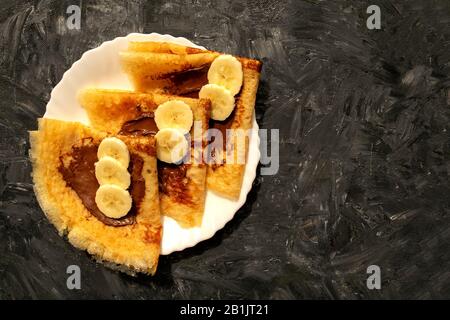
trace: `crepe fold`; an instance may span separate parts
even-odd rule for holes
[[[153,137],[138,137],[118,136],[127,146],[131,155],[142,159],[141,177],[144,181],[144,193],[142,201],[137,205],[133,223],[121,226],[106,225],[92,214],[75,190],[71,188],[61,172],[61,167],[73,160],[73,152],[78,148],[97,148],[103,138],[111,135],[105,132],[88,127],[76,122],[68,122],[50,119],[40,119],[38,130],[30,132],[30,157],[33,169],[32,175],[36,197],[43,211],[50,221],[56,228],[60,235],[66,235],[69,241],[77,248],[85,250],[99,260],[117,269],[131,273],[140,272],[154,275],[159,259],[162,230],[159,201],[155,148],[155,142]],[[78,175],[83,173],[73,172]]]
[[[166,94],[192,97],[196,98],[201,87],[208,83],[207,73],[211,64],[221,53],[162,42],[130,42],[127,50],[120,53],[123,68],[138,91],[147,92],[161,92]],[[224,197],[234,200],[239,199],[245,168],[245,164],[248,153],[249,141],[249,131],[252,127],[254,109],[262,65],[261,61],[235,56],[241,63],[243,70],[243,84],[241,90],[235,98],[235,111],[224,122],[211,120],[210,128],[220,128],[224,139],[226,134],[226,129],[232,129],[230,136],[227,140],[227,151],[230,159],[236,159],[233,161],[225,161],[227,153],[223,152],[221,164],[209,164],[207,172],[207,188]],[[236,161],[243,156],[245,161]]]
[[[193,113],[194,124],[190,132],[191,140],[190,162],[179,165],[169,165],[158,161],[158,174],[159,178],[161,214],[175,219],[181,226],[189,228],[201,225],[204,209],[206,193],[206,181],[207,167],[202,160],[202,155],[205,137],[203,133],[207,131],[210,112],[210,104],[209,100],[196,99],[151,93],[139,93],[128,91],[96,89],[84,89],[79,95],[80,103],[86,111],[93,127],[116,134],[123,131],[124,125],[141,121],[153,121],[153,113],[160,104],[174,99],[182,101],[189,105]],[[128,133],[133,134],[145,134],[138,130]],[[200,130],[196,131],[196,125]],[[196,149],[193,145],[198,144]],[[146,125],[138,125],[141,127]]]

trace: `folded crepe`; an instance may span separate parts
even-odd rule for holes
[[[208,83],[207,74],[210,64],[222,53],[206,50],[201,50],[168,43],[150,42],[130,42],[127,50],[120,53],[123,68],[135,86],[136,90],[149,92],[158,91],[168,94],[186,96],[196,98],[201,87]],[[222,160],[220,164],[211,163],[208,168],[207,177],[207,188],[220,195],[235,200],[239,198],[246,164],[236,160],[242,157],[247,158],[249,138],[247,134],[252,127],[252,120],[262,64],[259,60],[236,57],[241,63],[243,70],[243,84],[240,91],[235,98],[235,108],[231,115],[224,121],[211,120],[210,127],[218,129],[222,132],[223,140],[230,158],[235,160],[226,162],[226,152],[221,153]],[[227,129],[235,129],[228,139],[225,138]],[[243,149],[238,145],[243,144]]]
[[[204,137],[201,133],[207,131],[210,112],[210,104],[209,100],[176,97],[154,93],[139,93],[127,91],[94,89],[84,89],[79,94],[80,103],[86,111],[93,127],[115,134],[119,134],[138,136],[154,135],[158,131],[154,119],[154,112],[160,104],[174,99],[183,101],[191,107],[194,121],[201,126],[202,132],[194,130],[195,123],[191,130],[191,161],[180,165],[170,164],[158,161],[158,175],[160,191],[160,203],[161,213],[174,219],[183,227],[193,227],[201,225],[204,209],[206,190],[206,180],[207,166],[203,163],[200,152],[202,152],[204,144]],[[196,143],[198,148],[193,148]]]
[[[167,43],[149,42],[131,42],[128,50],[120,53],[121,60],[123,69],[130,77],[136,91],[142,92],[151,91],[169,92],[172,94],[179,94],[193,92],[201,88],[201,83],[205,79],[209,66],[219,53]]]
[[[79,123],[40,118],[38,130],[30,132],[30,156],[33,168],[32,175],[36,197],[44,213],[61,235],[67,235],[69,241],[77,248],[85,250],[99,260],[116,269],[130,273],[140,272],[154,275],[158,262],[162,232],[159,201],[154,137],[115,136],[126,144],[130,154],[130,163],[128,170],[131,176],[131,184],[129,188],[133,203],[132,207],[125,217],[115,220],[106,216],[98,209],[95,200],[95,193],[99,186],[94,171],[94,164],[97,160],[97,150],[100,143],[108,134],[83,125]]]

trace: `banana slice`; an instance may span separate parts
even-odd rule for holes
[[[126,215],[130,210],[132,206],[132,200],[131,196],[128,191],[123,189],[118,186],[110,184],[106,184],[99,187],[96,193],[95,200],[97,206],[102,213],[107,216],[111,218],[117,219],[122,217]]]
[[[131,179],[130,175],[127,169],[117,160],[109,156],[102,156],[99,161],[95,163],[95,175],[100,185],[109,184],[113,184],[118,186],[123,189],[127,189],[130,185]]]
[[[216,84],[224,87],[230,91],[233,96],[239,93],[241,87],[243,82],[243,75],[242,66],[240,62],[234,57],[230,55],[219,55],[212,63],[209,69],[207,77],[210,84]]]
[[[182,132],[176,129],[170,128],[164,128],[155,135],[157,148],[157,158],[162,161],[169,163],[179,163],[184,157],[187,153],[189,148],[189,144]]]
[[[128,168],[129,161],[130,157],[128,149],[125,143],[121,140],[117,138],[113,137],[110,137],[103,139],[98,148],[97,154],[98,160],[105,156],[108,156],[113,158],[120,162],[124,168]]]
[[[223,121],[233,112],[234,106],[235,101],[233,96],[230,91],[223,87],[216,84],[207,84],[202,87],[199,93],[199,98],[204,99],[210,99],[211,103],[211,118],[215,120]]]
[[[155,112],[155,121],[157,126],[159,130],[167,128],[173,128],[178,129],[185,133],[189,132],[192,126],[193,122],[193,114],[191,109],[189,105],[182,101],[178,100],[171,100],[159,105]]]

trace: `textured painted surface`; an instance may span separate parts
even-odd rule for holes
[[[278,298],[450,298],[450,98],[450,4],[447,0],[437,1],[278,1],[260,0],[231,2],[206,0],[190,1],[20,1],[1,0],[0,8],[0,298]],[[51,91],[66,70],[86,50],[128,32],[154,32],[186,37],[209,48],[262,59],[264,67],[257,103],[257,118],[262,128],[280,128],[280,172],[275,176],[259,176],[245,206],[228,225],[212,239],[186,251],[161,258],[157,276],[133,278],[104,268],[60,238],[44,217],[33,195],[27,151],[27,130],[36,128],[36,118],[43,115]],[[65,29],[66,9],[69,4],[82,4],[82,25],[80,31]],[[71,291],[66,288],[66,266],[78,264],[82,272],[82,291]],[[366,29],[366,9],[369,4],[379,4],[382,15],[382,31]],[[372,264],[380,265],[382,274],[382,289],[370,291],[366,286],[366,268]]]

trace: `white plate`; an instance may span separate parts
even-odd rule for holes
[[[70,121],[77,121],[89,125],[89,121],[86,113],[76,99],[77,92],[81,89],[93,86],[102,88],[123,89],[133,90],[131,83],[121,69],[118,52],[127,48],[128,41],[163,41],[205,49],[184,38],[162,35],[156,33],[148,34],[140,34],[134,33],[124,37],[118,37],[84,53],[63,76],[61,80],[51,93],[51,98],[47,105],[44,117]],[[163,234],[161,254],[165,255],[191,247],[202,241],[210,238],[228,222],[245,202],[256,175],[257,166],[260,158],[258,128],[254,115],[253,118],[253,128],[250,136],[249,151],[241,193],[238,201],[232,201],[218,196],[207,190],[205,210],[201,227],[185,229],[181,227],[172,219],[168,217],[163,217]]]

